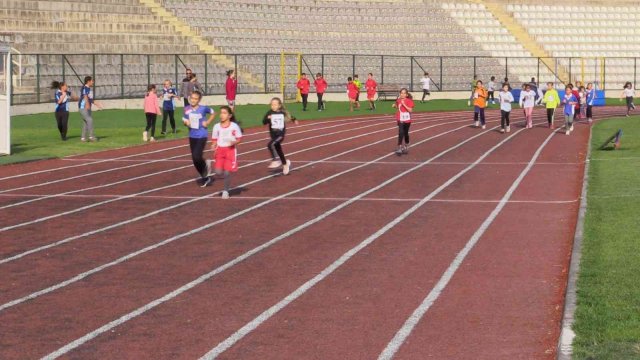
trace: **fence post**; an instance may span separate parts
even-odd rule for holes
[[[635,88],[636,86],[637,67],[637,58],[634,58],[634,80],[633,84],[634,83],[633,87]]]
[[[176,88],[178,85],[178,55],[176,54],[174,54],[174,64],[175,80]]]
[[[351,74],[352,76],[355,75],[355,54],[353,54],[352,57],[352,70]]]
[[[539,85],[540,83],[540,58],[538,58],[537,67],[537,76],[536,78]]]
[[[509,77],[508,72],[508,57],[505,57],[505,78],[508,78]]]
[[[92,77],[94,80],[94,84],[96,81],[95,61],[95,54],[92,54]],[[97,86],[94,85],[94,97],[96,97],[98,92],[97,90]]]
[[[40,89],[40,56],[38,53],[36,56],[36,92],[37,90],[36,99],[39,104],[40,102],[40,96],[41,98]]]
[[[150,56],[151,55],[147,54],[147,85],[148,87],[151,83],[151,69],[150,60]]]
[[[264,56],[264,89],[265,93],[268,93],[268,56],[266,53]]]
[[[410,91],[413,91],[413,71],[413,64],[414,58],[412,55],[410,58]]]
[[[62,73],[62,81],[65,82],[66,82],[65,69],[65,55],[61,55]]]
[[[473,73],[474,79],[477,75],[476,60],[476,56],[474,56],[473,59]]]
[[[121,98],[124,98],[124,55],[122,54],[120,54],[120,59],[121,63],[120,70],[120,78],[121,94]]]
[[[381,55],[381,84],[384,84],[384,55]]]
[[[572,77],[573,79],[572,72],[572,57],[569,57],[569,82],[572,83]]]
[[[324,62],[325,62],[324,58],[324,54],[322,54],[321,57],[321,72],[324,78],[325,75],[324,68]]]
[[[234,54],[234,71],[236,75],[236,79],[238,76],[237,76],[238,74],[238,70],[237,72],[238,65],[238,61],[237,54]]]
[[[605,90],[606,86],[606,58],[603,58],[604,63],[603,70],[603,83],[602,90]]]
[[[208,58],[207,54],[204,54],[204,72],[205,74],[204,79],[204,83],[205,93],[209,93],[208,84]]]
[[[443,78],[443,57],[441,56],[439,57],[440,73],[440,91],[444,91]]]

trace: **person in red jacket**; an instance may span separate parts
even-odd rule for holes
[[[347,89],[347,93],[349,100],[350,110],[348,111],[353,112],[354,106],[358,107],[357,100],[358,93],[358,89],[356,85],[354,83],[352,77],[348,77]]]
[[[367,93],[367,98],[370,104],[370,106],[369,110],[371,110],[371,111],[376,109],[374,101],[375,101],[375,97],[377,90],[377,83],[374,79],[372,73],[370,73],[369,72],[367,81],[365,82],[365,86]]]
[[[323,111],[325,108],[325,104],[323,101],[323,96],[328,86],[327,82],[326,81],[323,77],[321,73],[317,73],[316,78],[314,82],[314,86],[315,86],[318,99],[318,111]]]
[[[307,111],[307,106],[308,96],[310,88],[310,82],[307,78],[306,73],[302,73],[300,78],[296,85],[300,92],[302,97],[303,111]]]
[[[234,70],[227,70],[227,78],[225,86],[226,92],[226,98],[228,105],[231,109],[232,113],[235,109],[235,103],[237,91],[237,82],[236,75]]]

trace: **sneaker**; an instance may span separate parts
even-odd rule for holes
[[[281,166],[283,166],[282,165],[281,161],[277,160],[273,160],[268,166],[269,169],[275,169]]]
[[[211,174],[211,168],[212,160],[206,160],[206,164],[207,176],[210,176]]]
[[[162,131],[161,134],[161,135],[165,135],[168,133],[166,131]]]
[[[402,154],[408,154],[409,152],[408,148],[409,146],[407,145],[403,147],[402,150]]]
[[[506,131],[508,134],[510,131],[510,126],[507,126]]]
[[[632,103],[631,106],[632,109],[635,110],[635,104]]]
[[[200,186],[203,188],[204,188],[210,185],[212,181],[211,177],[207,176],[203,181],[202,185]]]
[[[142,138],[144,142],[148,141],[148,132],[146,131],[144,131],[142,135]]]
[[[481,129],[482,127],[482,129],[486,129],[486,125],[482,125]]]
[[[397,156],[401,156],[402,154],[402,149],[403,148],[399,147],[398,148],[395,152],[395,153]]]
[[[155,142],[157,140],[153,137],[150,137],[149,141],[151,142]]]
[[[479,121],[475,121],[474,125],[475,127],[479,127]]]
[[[290,171],[291,161],[287,159],[285,165],[283,165],[283,175],[288,175]]]
[[[570,135],[571,130],[570,132],[570,130],[566,130],[565,133],[565,135]]]
[[[588,118],[588,122],[591,123],[593,122],[593,119],[592,118]]]
[[[230,196],[228,191],[223,191],[221,195],[221,198],[224,199],[229,199]]]
[[[503,128],[501,128],[500,131],[500,133],[505,133],[505,129]]]
[[[574,130],[574,126],[573,123],[570,127],[569,131],[573,131]]]
[[[89,140],[91,142],[97,142],[98,140],[98,138],[94,137],[90,137]]]
[[[81,142],[86,142],[87,141],[86,138],[81,138],[81,140],[80,138]]]
[[[376,106],[377,105],[373,104],[373,110],[376,110]]]

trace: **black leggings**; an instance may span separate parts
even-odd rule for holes
[[[593,105],[587,105],[586,112],[586,114],[587,118],[591,119],[593,117],[592,112]]]
[[[626,103],[628,111],[632,109],[633,109],[634,105],[633,107],[633,97],[626,97]]]
[[[147,132],[151,129],[150,136],[153,137],[155,136],[155,128],[156,124],[157,114],[151,113],[145,113],[146,117],[147,123],[145,130]]]
[[[422,99],[420,100],[424,101],[425,97],[428,95],[430,95],[430,91],[425,89],[423,89],[423,92]]]
[[[162,132],[164,133],[166,132],[167,118],[168,117],[170,121],[170,124],[173,132],[174,131],[175,132],[176,127],[175,123],[174,110],[164,110],[163,112],[162,125]]]
[[[555,108],[547,108],[547,116],[548,124],[552,124],[554,120]]]
[[[493,103],[495,100],[494,95],[494,91],[488,91],[488,100],[491,100]]]
[[[406,145],[408,145],[410,141],[409,138],[409,130],[411,123],[402,122],[398,122],[398,126],[399,130],[398,135],[398,145],[402,145],[403,143],[403,139]]]
[[[308,94],[301,94],[302,99],[303,109],[306,110],[308,101]]]
[[[321,110],[323,107],[323,93],[317,93],[318,101],[318,110]]]
[[[208,176],[206,163],[204,159],[203,153],[207,143],[208,138],[191,138],[190,136],[189,140],[192,157],[193,163],[197,171],[203,179]]]
[[[474,121],[478,121],[478,119],[480,119],[481,125],[485,125],[486,121],[485,120],[485,109],[480,107],[477,107],[476,111],[474,113]]]
[[[56,111],[55,114],[57,125],[59,131],[62,139],[65,140],[67,135],[68,127],[69,112],[67,111]]]
[[[270,133],[271,137],[271,141],[269,142],[267,146],[273,160],[276,160],[278,156],[282,164],[286,164],[286,159],[281,145],[284,140],[285,135],[285,131],[271,131]]]
[[[504,129],[505,129],[506,126],[510,126],[510,112],[508,111],[501,110],[501,128]]]

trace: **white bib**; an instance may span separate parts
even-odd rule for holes
[[[271,123],[271,128],[275,130],[284,130],[285,118],[284,114],[272,114],[270,119]]]
[[[171,94],[169,93],[165,93],[164,95],[164,99],[162,100],[167,101],[171,100]]]
[[[193,129],[199,129],[200,127],[200,120],[202,119],[202,115],[198,113],[190,113],[189,116],[190,128]]]
[[[400,112],[400,121],[403,122],[407,122],[411,120],[411,113],[409,112]]]

